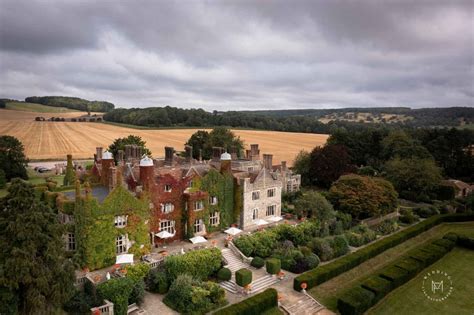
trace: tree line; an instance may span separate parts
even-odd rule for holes
[[[109,102],[103,101],[91,101],[75,97],[55,96],[48,96],[40,97],[36,96],[33,96],[25,98],[25,102],[31,103],[35,103],[55,107],[64,107],[68,108],[82,111],[97,112],[107,112],[113,110],[115,107],[115,105]]]

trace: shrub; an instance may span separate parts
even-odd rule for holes
[[[434,216],[422,222],[408,228],[398,233],[396,233],[357,251],[328,264],[314,269],[295,277],[293,286],[295,290],[301,290],[301,283],[307,283],[308,288],[318,285],[352,268],[392,247],[397,245],[443,222],[457,222],[474,221],[474,214],[447,214]]]
[[[211,275],[216,273],[221,267],[222,258],[220,250],[217,248],[211,248],[188,252],[183,255],[168,256],[165,260],[164,267],[169,278],[170,279],[175,279],[180,275],[185,273],[201,280],[206,280]]]
[[[362,288],[366,289],[374,293],[374,297],[373,304],[377,303],[379,301],[393,289],[392,287],[392,283],[389,281],[385,279],[375,275],[373,275],[366,280],[361,284]]]
[[[403,257],[392,264],[395,266],[405,270],[410,275],[408,276],[412,277],[418,273],[423,269],[424,269],[424,265],[422,263],[415,259],[408,257]]]
[[[387,235],[392,233],[398,230],[399,228],[397,221],[397,219],[387,219],[378,224],[374,225],[371,229],[375,231],[377,234],[382,235]]]
[[[323,261],[325,261],[329,260],[333,258],[334,254],[333,250],[328,240],[327,239],[319,238],[314,238],[308,245],[317,256]]]
[[[139,279],[141,280],[136,281],[133,287],[128,300],[128,305],[135,303],[137,304],[141,304],[144,298],[145,292],[145,283],[143,279]]]
[[[456,242],[454,242],[448,239],[446,239],[442,238],[444,239],[439,239],[432,242],[432,244],[443,247],[444,248],[448,250],[451,250],[456,244]]]
[[[407,211],[407,212],[399,217],[400,222],[407,224],[411,224],[418,221],[419,219],[419,217],[418,216],[413,214],[413,212],[409,211]]]
[[[443,239],[447,239],[454,242],[457,242],[458,238],[458,235],[455,233],[452,232],[445,234],[443,238]]]
[[[128,265],[126,268],[127,271],[126,276],[130,278],[135,281],[143,280],[148,274],[150,270],[150,266],[147,264],[143,263],[139,263],[139,264],[132,265]]]
[[[419,217],[426,218],[430,217],[434,215],[439,214],[439,211],[433,206],[424,206],[426,207],[422,207],[416,208],[414,210],[415,214],[419,216]]]
[[[279,273],[281,269],[281,263],[280,259],[275,258],[271,258],[266,260],[266,269],[267,273],[274,275]]]
[[[223,305],[226,303],[224,290],[218,284],[211,282],[201,282],[200,280],[194,279],[190,276],[185,274],[177,277],[171,286],[168,293],[162,301],[171,308],[181,313],[188,314],[203,314]]]
[[[269,288],[262,292],[244,300],[238,303],[234,304],[222,309],[215,312],[214,315],[250,315],[261,314],[270,309],[277,307],[278,303],[278,294],[276,290],[272,288]]]
[[[392,287],[395,288],[403,284],[409,280],[410,276],[409,272],[401,268],[392,265],[382,269],[379,273],[380,277],[384,278],[392,282]]]
[[[64,310],[71,314],[89,314],[91,308],[95,306],[93,297],[84,292],[77,290],[73,296],[64,304]],[[4,314],[16,314],[17,310],[11,312],[7,312]],[[4,304],[7,305],[9,304]]]
[[[256,258],[253,258],[251,262],[251,266],[255,267],[256,268],[262,268],[265,264],[265,260],[263,258],[259,257],[254,257]]]
[[[244,287],[252,282],[252,273],[249,269],[243,268],[241,269],[240,269],[235,272],[235,276],[236,282],[239,286]]]
[[[373,301],[375,296],[374,293],[359,286],[357,286],[347,291],[338,299],[337,304],[338,309],[342,315],[356,315],[363,314],[367,310],[373,305]]]
[[[370,229],[366,226],[359,226],[345,233],[345,237],[350,246],[357,247],[359,247],[368,243],[376,239],[376,233],[372,230]]]
[[[148,274],[146,281],[148,289],[152,292],[158,293],[161,294],[165,294],[168,292],[169,286],[169,282],[165,272],[157,269],[152,269]]]
[[[349,251],[349,247],[347,241],[344,236],[335,236],[335,237],[331,239],[330,243],[333,250],[334,255],[333,256],[334,258],[337,257],[344,255]]]
[[[474,238],[472,238],[462,235],[461,234],[458,238],[457,244],[463,247],[470,249],[474,249]]]
[[[114,310],[115,314],[122,315],[127,314],[128,305],[129,298],[132,292],[133,288],[135,284],[133,280],[126,277],[120,278],[114,278],[107,281],[98,285],[97,288],[98,295],[103,299],[106,299],[114,303]]]
[[[225,281],[229,281],[231,279],[232,275],[232,273],[230,269],[226,268],[222,268],[218,271],[217,276],[218,280]]]

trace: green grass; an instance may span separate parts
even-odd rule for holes
[[[32,112],[51,113],[76,112],[78,111],[70,109],[63,107],[54,107],[40,104],[21,102],[8,102],[6,105],[6,109],[16,110],[21,111],[30,111]]]
[[[373,258],[368,260],[356,267],[308,291],[314,297],[325,306],[333,311],[337,311],[337,299],[348,289],[361,283],[371,276],[373,272],[389,264],[406,253],[410,250],[424,243],[440,238],[449,232],[454,232],[467,235],[474,237],[474,222],[465,222],[463,223],[443,223],[417,236],[406,241],[399,245],[387,250]]]
[[[63,184],[64,175],[55,175],[53,171],[52,171],[45,173],[38,173],[31,168],[27,169],[28,178],[28,182],[34,185],[39,184],[45,183],[46,182],[46,178],[51,178],[56,181],[57,181],[58,185],[60,188]]]
[[[462,248],[455,248],[441,259],[423,271],[416,277],[406,284],[390,293],[375,306],[366,313],[372,315],[395,314],[460,314],[474,314],[474,301],[473,297],[474,289],[474,251]],[[432,270],[439,270],[445,272],[452,277],[453,290],[452,293],[446,300],[438,302],[429,300],[423,293],[422,288],[423,282],[423,278],[427,272]]]

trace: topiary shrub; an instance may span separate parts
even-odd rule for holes
[[[407,282],[410,277],[409,273],[405,270],[401,268],[394,266],[389,266],[385,268],[384,268],[379,272],[380,276],[381,277],[388,280],[392,282],[392,287],[395,288]]]
[[[161,294],[165,294],[168,292],[169,286],[170,285],[167,277],[165,272],[155,268],[156,269],[151,269],[147,276],[146,281],[147,286],[148,290],[152,292]]]
[[[232,275],[232,273],[230,269],[226,268],[222,268],[218,271],[217,276],[218,280],[225,281],[229,281],[231,279]]]
[[[362,314],[370,308],[373,304],[375,294],[372,292],[359,286],[357,286],[347,291],[338,299],[337,304],[338,309],[341,315],[357,315]]]
[[[252,266],[259,269],[260,268],[262,268],[265,264],[265,260],[263,258],[259,257],[254,257],[256,258],[253,258],[251,262],[251,266]]]
[[[186,273],[200,280],[206,280],[211,275],[216,273],[221,267],[222,256],[220,250],[217,248],[212,248],[210,249],[205,249],[188,252],[183,255],[175,255],[166,257],[164,264],[164,268],[170,280],[171,279],[175,279],[180,275]]]
[[[244,287],[252,282],[252,273],[249,269],[243,268],[241,269],[240,269],[235,272],[235,276],[236,282],[239,286]]]
[[[102,283],[97,286],[97,292],[101,299],[106,299],[114,303],[114,313],[120,315],[127,314],[128,305],[129,298],[131,294],[135,284],[133,280],[126,277],[120,278],[114,278]]]
[[[278,306],[278,295],[277,290],[273,288],[269,288],[262,292],[244,300],[240,302],[219,310],[212,314],[217,315],[233,315],[237,314],[242,315],[265,314],[266,311],[274,308]]]
[[[374,298],[373,302],[374,304],[381,300],[384,297],[392,290],[392,283],[388,280],[385,279],[378,276],[371,276],[361,284],[362,288],[366,289],[374,293]]]
[[[279,259],[275,258],[270,258],[266,260],[266,269],[267,273],[274,275],[279,273],[281,270],[281,262]]]
[[[458,235],[455,233],[452,232],[445,234],[443,238],[443,239],[447,239],[454,242],[457,242],[458,238]]]

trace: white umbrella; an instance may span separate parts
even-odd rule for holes
[[[172,234],[165,230],[155,234],[158,237],[162,239],[165,239],[170,238],[174,236],[174,234]]]
[[[124,254],[116,256],[116,264],[133,264],[133,259],[134,255],[132,254]]]
[[[201,236],[197,236],[190,239],[190,241],[194,244],[200,243],[204,243],[208,241],[203,237]]]
[[[268,220],[273,222],[277,222],[282,220],[283,218],[280,216],[273,216],[268,219]]]
[[[262,219],[258,219],[253,222],[258,226],[265,225],[269,223],[269,222],[266,221]]]
[[[227,234],[234,236],[242,232],[242,230],[235,227],[232,227],[224,231]]]

